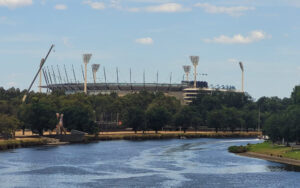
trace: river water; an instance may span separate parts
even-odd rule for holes
[[[262,141],[254,139],[188,139],[184,140],[172,139],[174,140],[144,141],[109,141],[86,144],[78,144],[53,147],[42,147],[17,149],[4,152],[0,152],[0,187],[24,187],[28,188],[43,187],[51,187],[55,188],[66,187],[158,187],[267,187],[300,187],[300,171],[295,167],[253,158],[238,156],[231,153],[227,152],[227,148],[232,145],[244,145],[248,143],[257,143]]]

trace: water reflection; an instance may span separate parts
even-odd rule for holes
[[[0,153],[0,187],[96,187],[223,187],[261,187],[294,187],[300,187],[298,181],[300,177],[300,167],[280,164],[258,159],[239,156],[227,152],[227,148],[231,145],[245,145],[248,143],[257,143],[262,141],[254,139],[187,139],[185,140],[145,141],[141,142],[117,141],[102,142],[84,145],[70,145],[55,147],[44,147],[19,149]]]

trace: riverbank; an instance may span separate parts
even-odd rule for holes
[[[106,134],[100,134],[97,136],[93,136],[89,135],[85,136],[85,140],[86,142],[93,141],[99,141],[120,140],[149,140],[170,139],[181,139],[202,138],[256,138],[262,134],[259,132],[227,132],[217,132],[219,133],[211,132],[185,132],[187,133],[179,132],[160,132],[156,134],[155,132],[149,133],[149,132],[145,134],[141,133],[134,134],[120,133],[119,134],[114,132],[114,133],[109,134],[105,133]]]
[[[276,162],[293,165],[300,166],[300,150],[296,150],[291,147],[289,147],[281,145],[274,145],[270,142],[263,142],[265,143],[253,144],[249,144],[251,145],[237,147],[236,153],[232,148],[228,150],[239,155],[244,156],[257,158],[271,161]]]
[[[24,138],[18,139],[18,138],[16,139],[4,140],[0,140],[0,151],[3,150],[14,149],[18,148],[31,147],[36,146],[45,145],[49,143],[49,139],[45,138]]]
[[[139,132],[136,134],[133,132],[109,132],[101,133],[97,136],[93,135],[85,135],[81,141],[75,143],[87,143],[100,141],[123,140],[130,140],[134,141],[149,140],[172,139],[180,139],[203,138],[256,138],[262,134],[259,132],[233,132],[235,133],[229,132],[217,132],[219,133],[211,132],[185,132],[187,133],[179,132],[170,132],[172,131],[167,132],[163,131],[158,133],[150,132],[145,133]],[[44,137],[40,138],[35,138],[23,136],[15,139],[5,140],[0,140],[0,151],[5,150],[26,147],[30,147],[44,145],[54,146],[59,145],[70,144],[67,142],[61,142],[57,139]]]

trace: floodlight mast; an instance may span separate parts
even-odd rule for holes
[[[241,62],[239,62],[239,65],[242,72],[242,81],[241,86],[242,84],[241,88],[241,91],[244,92],[244,70],[243,63]]]
[[[199,60],[199,56],[190,56],[191,61],[194,67],[194,88],[196,88],[197,76],[197,68]]]
[[[186,65],[184,65],[183,68],[186,75],[186,81],[189,82],[189,75],[191,67],[192,66]]]
[[[85,78],[84,83],[84,93],[87,94],[87,65],[89,62],[92,55],[93,54],[83,54],[83,59],[85,66],[85,71],[84,80]]]
[[[92,64],[92,70],[93,74],[94,84],[96,84],[96,74],[100,67],[100,64]]]
[[[53,44],[52,44],[46,56],[46,57],[41,60],[41,65],[40,63],[39,69],[31,83],[28,89],[23,97],[22,102],[25,102],[28,94],[30,91],[32,86],[41,70],[47,59],[54,46]]]

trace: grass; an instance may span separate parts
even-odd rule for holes
[[[96,137],[92,135],[89,135],[85,136],[85,141],[87,142],[101,140],[103,141],[108,140],[147,140],[164,139],[168,139],[189,138],[242,138],[257,137],[261,133],[253,132],[246,133],[242,132],[243,133],[237,132],[232,133],[230,132],[217,132],[219,133],[211,132],[190,132],[186,133],[170,132],[159,132],[158,134],[152,133],[148,133],[144,134],[140,133],[135,134],[125,133],[102,134],[100,134]]]
[[[258,153],[265,154],[272,156],[289,158],[293,159],[300,160],[300,150],[294,150],[290,147],[279,145],[272,144],[271,142],[263,142],[265,143],[253,144],[249,145],[249,151],[252,152]]]
[[[42,145],[47,144],[48,140],[44,138],[24,138],[20,139],[16,139],[4,140],[0,140],[0,150],[15,149],[15,148],[28,147]]]

